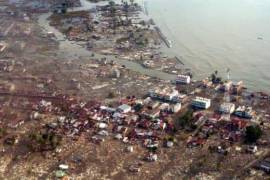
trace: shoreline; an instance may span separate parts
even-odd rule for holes
[[[103,55],[97,52],[93,52],[92,52],[81,46],[80,46],[78,42],[68,40],[68,39],[65,34],[62,33],[57,29],[53,26],[50,25],[49,22],[48,18],[50,17],[52,13],[50,11],[49,13],[45,13],[40,15],[38,18],[38,24],[47,32],[53,32],[55,35],[58,42],[59,40],[60,51],[66,52],[65,56],[75,57],[79,55],[79,56],[86,57],[86,56],[90,57],[94,53],[95,57],[102,58],[106,58],[110,60],[116,61],[118,63],[127,67],[127,68],[140,73],[144,75],[147,75],[151,77],[158,78],[162,80],[167,80],[169,81],[175,79],[176,76],[172,74],[167,73],[154,69],[145,68],[139,63],[124,59],[125,58],[116,58],[115,56],[111,55]],[[96,7],[96,6],[105,4],[108,2],[95,3],[91,3],[86,0],[81,0],[82,7],[78,7],[69,9],[69,12],[79,11],[86,10],[91,10],[91,9]],[[76,51],[73,50],[76,49]]]
[[[1,61],[1,88],[0,135],[2,151],[0,161],[3,165],[1,171],[5,176],[17,179],[21,177],[48,179],[75,179],[79,177],[89,179],[155,179],[214,179],[239,177],[242,172],[256,171],[258,176],[253,173],[254,177],[267,177],[252,166],[266,160],[270,147],[270,95],[250,92],[241,83],[235,84],[220,77],[219,73],[215,72],[207,79],[195,81],[191,70],[184,56],[165,53],[166,45],[160,38],[154,28],[155,24],[150,22],[150,18],[143,15],[142,8],[134,4],[112,4],[100,6],[95,10],[91,9],[94,5],[85,0],[81,0],[85,7],[73,8],[71,13],[65,10],[57,13],[32,14],[18,7],[15,11],[19,15],[12,17],[7,13],[3,13],[4,29],[14,22],[14,28],[10,30],[6,37],[6,43],[12,48],[8,49]],[[247,138],[248,129],[253,127],[260,130],[262,134],[254,139]],[[256,152],[249,152],[251,142],[256,144]],[[17,50],[19,39],[21,51]],[[231,171],[240,167],[239,172]]]
[[[192,32],[194,25],[196,29],[196,24],[190,24],[193,26],[189,27],[190,23],[185,23],[186,18],[194,18],[190,20],[196,20],[197,17],[189,14],[183,14],[184,18],[180,18],[179,26],[173,17],[177,17],[183,13],[177,13],[177,11],[174,7],[180,3],[177,1],[173,1],[169,8],[161,5],[166,4],[165,0],[156,2],[148,0],[149,8],[149,14],[155,21],[155,22],[166,36],[174,41],[174,47],[167,51],[165,48],[165,52],[173,53],[173,55],[181,56],[185,59],[185,64],[195,71],[194,75],[196,79],[201,79],[206,77],[211,71],[218,70],[222,75],[222,77],[226,77],[226,68],[231,68],[231,76],[234,82],[243,80],[246,86],[253,91],[261,91],[270,93],[269,86],[270,88],[269,79],[267,72],[267,68],[261,67],[261,65],[253,63],[257,61],[255,57],[253,62],[251,57],[247,55],[244,50],[251,47],[249,46],[242,51],[240,44],[238,49],[232,43],[228,44],[225,42],[214,39],[216,43],[224,43],[221,47],[210,44],[210,41],[205,41],[206,38],[201,39],[199,35],[204,36],[203,34],[197,34],[197,31]],[[250,67],[241,69],[241,65],[246,63],[245,59],[250,59],[247,65],[252,67],[253,69],[249,71]],[[260,60],[269,56],[263,55],[258,50],[256,57]],[[262,43],[266,43],[266,39],[265,42],[258,42],[257,35],[252,43],[260,43],[259,46],[262,47]],[[252,40],[252,37],[247,37],[247,40]],[[191,4],[184,1],[186,6]],[[254,67],[258,67],[258,73]],[[199,25],[203,25],[201,22]],[[235,57],[232,55],[238,55]],[[268,63],[262,63],[267,65]],[[230,45],[233,45],[231,48]]]
[[[63,52],[67,49],[72,49],[72,50],[76,49],[76,52],[68,51],[70,57],[82,56],[83,57],[89,56],[95,53],[96,57],[103,58],[107,58],[127,67],[129,69],[142,74],[143,75],[147,75],[154,78],[158,78],[162,80],[170,81],[175,79],[176,75],[171,74],[154,69],[150,69],[142,66],[141,63],[133,62],[132,60],[128,60],[124,58],[116,57],[112,55],[103,55],[96,52],[92,52],[79,45],[79,43],[75,41],[71,41],[66,38],[66,35],[62,34],[59,30],[49,24],[49,20],[47,18],[53,13],[45,13],[41,14],[38,18],[38,24],[44,29],[48,32],[51,31],[57,34],[56,36]],[[90,10],[98,6],[108,4],[105,2],[92,3],[86,0],[81,0],[81,7],[70,8],[69,11],[79,11]],[[162,36],[161,39],[168,49],[171,49],[166,42],[167,38],[163,33],[159,26],[158,27],[155,23],[154,27],[159,29]],[[180,59],[178,55],[173,56],[177,61],[179,63],[187,68],[192,71],[194,69],[187,67],[189,66]],[[262,93],[268,92],[264,90],[258,90],[247,87],[248,92],[264,92]],[[195,78],[192,79],[196,82],[201,81],[207,77],[202,78],[198,77],[194,72]],[[166,55],[168,54],[172,55],[174,54],[160,48],[160,50],[158,50]],[[144,9],[141,10],[143,11],[138,14],[144,13],[148,18],[153,20],[153,18],[146,14]],[[146,8],[144,5],[147,1],[143,1],[139,6]]]

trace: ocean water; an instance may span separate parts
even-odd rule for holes
[[[227,78],[226,73],[227,68],[231,69],[230,76],[232,80],[236,81],[243,80],[248,88],[259,91],[261,90],[270,92],[270,0],[146,0],[149,14],[167,37],[172,41],[173,48],[164,50],[175,55],[181,56],[185,64],[192,69],[196,78],[202,78],[207,76],[217,69],[223,78]]]

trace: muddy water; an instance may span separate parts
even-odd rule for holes
[[[49,25],[48,17],[50,17],[51,13],[47,13],[40,15],[38,21],[39,25],[43,28],[44,32],[52,32],[55,34],[56,38],[59,42],[59,47],[60,51],[59,54],[60,56],[72,59],[82,57],[88,57],[90,58],[93,52],[87,50],[76,42],[67,40],[63,34],[53,27]],[[126,66],[127,68],[142,74],[145,75],[158,78],[165,80],[171,80],[175,78],[175,75],[168,74],[157,70],[153,70],[142,67],[140,64],[122,59],[116,58],[113,56],[105,56],[95,53],[95,56],[99,58],[104,57],[105,57],[109,60],[113,60],[122,65]],[[95,7],[95,5],[85,0],[81,0],[82,7],[75,8],[69,9],[69,11],[88,10],[89,10]],[[98,3],[99,6],[103,3]]]

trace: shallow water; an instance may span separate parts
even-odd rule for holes
[[[56,38],[59,42],[59,55],[63,57],[63,56],[70,60],[75,59],[81,57],[87,57],[91,58],[93,52],[87,50],[76,42],[70,41],[66,39],[65,35],[64,35],[55,28],[49,25],[48,17],[49,18],[51,14],[52,13],[45,13],[41,15],[40,15],[38,19],[38,23],[42,28],[45,33],[48,32],[52,32],[55,34]],[[120,64],[125,66],[129,69],[133,70],[144,75],[146,75],[164,80],[171,80],[175,79],[176,76],[156,70],[144,68],[144,67],[137,63],[132,61],[128,61],[123,59],[116,58],[113,56],[108,56],[100,55],[97,53],[95,53],[95,57],[100,58],[105,57],[109,60],[113,60]],[[94,7],[95,7],[95,5],[91,3],[90,3],[86,0],[81,0],[82,6],[82,7],[75,8],[69,9],[69,11],[88,10]],[[97,4],[101,4],[103,3],[99,3]]]
[[[149,14],[167,37],[173,41],[173,48],[166,50],[169,52],[183,57],[185,64],[191,67],[197,78],[205,77],[215,70],[218,70],[226,79],[226,69],[231,68],[231,79],[236,81],[241,80],[251,89],[262,90],[270,92],[270,0],[175,0],[146,0]]]

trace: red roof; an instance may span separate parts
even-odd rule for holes
[[[238,118],[234,118],[232,121],[233,124],[238,125],[239,129],[240,127],[241,129],[246,127],[248,122],[245,120],[244,120]]]

